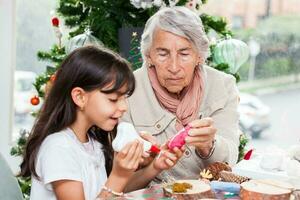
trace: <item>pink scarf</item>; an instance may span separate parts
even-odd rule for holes
[[[155,67],[148,67],[148,73],[151,84],[155,94],[160,104],[161,105],[170,112],[176,115],[177,120],[176,121],[176,130],[180,130],[190,122],[198,118],[198,113],[203,94],[203,86],[204,84],[201,75],[200,69],[196,66],[194,76],[190,84],[182,90],[179,97],[175,94],[169,93],[165,88],[161,86],[157,78]]]

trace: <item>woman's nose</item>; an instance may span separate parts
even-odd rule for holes
[[[177,58],[171,58],[171,61],[168,69],[170,73],[171,72],[173,74],[177,74],[180,70],[180,68],[178,64]]]

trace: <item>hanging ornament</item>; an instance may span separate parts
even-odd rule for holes
[[[244,64],[247,60],[249,56],[249,49],[247,45],[247,44],[240,40],[234,39],[229,38],[222,41],[217,44],[214,51],[213,55],[213,59],[216,64],[227,63],[229,66],[230,72],[234,74],[238,71],[242,64]]]
[[[89,29],[85,29],[87,30],[82,34],[76,36],[70,39],[68,43],[66,44],[65,49],[66,53],[68,54],[72,52],[74,50],[80,47],[92,45],[91,46],[103,47],[104,46],[102,42],[97,38],[90,33],[92,33]]]
[[[248,150],[244,156],[244,160],[249,160],[251,157],[253,150],[254,149],[250,149],[249,152]]]
[[[185,5],[185,7],[189,8],[190,10],[195,11],[196,10],[197,0],[191,0],[187,1],[187,3]]]
[[[39,97],[37,96],[33,96],[35,97],[32,97],[30,101],[32,105],[36,106],[37,105],[40,103]]]
[[[130,3],[135,7],[139,9],[139,8],[148,9],[146,8],[150,8],[154,5],[153,4],[152,0],[130,0]]]
[[[61,43],[62,33],[59,26],[59,19],[56,17],[54,17],[51,19],[53,28],[55,35],[58,39],[59,44],[58,42],[58,45],[60,49],[61,47]]]
[[[52,74],[50,77],[50,82],[53,83],[54,82],[56,78],[56,74]]]

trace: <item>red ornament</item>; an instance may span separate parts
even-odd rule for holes
[[[50,81],[52,84],[55,80],[56,79],[56,75],[54,74],[50,76]]]
[[[38,96],[33,96],[35,97],[32,97],[30,101],[32,105],[38,105],[40,101]]]
[[[244,160],[249,160],[251,157],[253,150],[254,149],[250,149],[244,156]]]
[[[53,17],[52,20],[52,25],[56,27],[59,27],[59,19],[57,17]]]

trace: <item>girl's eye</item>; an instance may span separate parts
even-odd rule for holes
[[[118,99],[109,99],[110,101],[114,103],[118,101]]]

